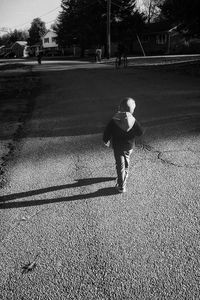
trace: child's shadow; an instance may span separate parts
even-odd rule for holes
[[[98,177],[96,178],[77,179],[75,183],[57,186],[50,187],[41,189],[18,193],[7,195],[0,197],[0,202],[4,202],[0,204],[0,209],[12,208],[17,207],[22,207],[39,205],[58,202],[69,201],[79,200],[83,199],[87,199],[100,196],[107,196],[116,194],[117,192],[115,188],[111,187],[100,189],[95,192],[86,194],[73,195],[73,196],[59,198],[51,199],[32,200],[26,201],[15,202],[5,203],[5,202],[22,198],[38,195],[46,193],[60,190],[65,189],[78,187],[90,185],[108,181],[112,181],[116,179],[113,177]]]
[[[65,197],[46,199],[35,200],[23,201],[12,202],[4,203],[0,203],[0,209],[18,208],[21,207],[37,206],[41,205],[48,204],[63,202],[81,200],[86,200],[92,198],[109,196],[119,194],[117,190],[113,187],[109,187],[107,188],[103,188],[96,191],[92,193],[82,194],[75,195],[71,196]]]

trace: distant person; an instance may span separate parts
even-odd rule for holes
[[[118,64],[120,67],[121,63],[123,57],[125,59],[127,56],[127,50],[124,44],[122,43],[120,43],[118,44],[117,53],[116,55],[118,59]]]
[[[119,67],[121,64],[121,60],[124,54],[124,45],[121,43],[118,44],[117,54],[119,61]]]
[[[96,60],[97,64],[99,62],[101,62],[102,56],[102,49],[99,47],[98,47],[95,52],[96,54]]]
[[[140,125],[134,117],[133,114],[136,106],[135,101],[131,98],[125,98],[120,104],[118,112],[112,118],[105,129],[103,136],[103,140],[106,146],[110,147],[110,142],[112,142],[112,146],[114,151],[114,155],[116,164],[117,177],[117,181],[116,185],[117,191],[121,193],[126,192],[126,185],[129,171],[130,157],[133,150],[134,140],[136,136],[142,136],[143,131]]]
[[[42,58],[42,53],[39,51],[37,55],[37,58],[38,64],[41,64]]]

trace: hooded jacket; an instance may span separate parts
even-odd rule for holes
[[[125,150],[129,150],[133,148],[135,135],[136,136],[138,136],[142,135],[143,131],[140,125],[130,112],[117,112],[113,117],[106,127],[104,132],[103,139],[104,143],[106,143],[111,140],[112,140],[113,149],[114,148],[119,148]]]

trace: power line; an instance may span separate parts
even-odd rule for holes
[[[124,7],[123,6],[118,4],[115,2],[111,1],[111,4],[116,6],[120,8]],[[104,6],[101,2],[97,2],[101,5],[102,5],[103,8]]]
[[[59,6],[57,6],[57,7],[46,13],[38,17],[42,17],[48,14],[49,14],[54,11],[58,9],[59,8],[61,7]]]
[[[45,16],[53,12],[59,8],[61,7],[59,6],[58,6],[53,9],[49,11],[48,11],[45,13],[37,17],[38,18],[44,17]],[[27,24],[31,24],[29,23],[33,20],[29,20],[31,21],[28,21],[22,24],[15,26],[11,27],[14,29],[19,28],[17,27],[21,27]],[[116,6],[120,8],[124,7],[123,6],[118,4],[119,3],[117,3],[113,1],[111,1],[111,4]],[[46,22],[45,23],[47,24],[56,20],[55,18],[54,20]],[[117,1],[119,0],[114,0]]]
[[[115,0],[115,3],[114,1],[111,1],[111,3],[119,7],[123,6],[121,4],[121,3],[116,2],[117,1]]]
[[[1,28],[0,29],[1,32],[5,32],[9,33],[10,32],[6,29],[8,28],[3,27]]]
[[[58,6],[53,9],[39,16],[38,18],[40,18],[49,14],[53,12],[59,8],[61,7],[59,6]],[[16,26],[14,27],[13,25],[13,29],[16,28],[21,27],[25,25],[30,23],[32,21],[28,21],[24,23]]]
[[[111,4],[112,4],[120,8],[121,8],[123,7],[118,4],[112,1],[111,0]]]
[[[120,8],[120,9],[123,8],[123,4],[121,4],[121,5],[113,1],[111,1],[111,5],[112,4]],[[116,1],[117,0],[115,0],[115,1]]]
[[[57,18],[50,21],[44,23],[47,24],[48,24],[57,20]]]

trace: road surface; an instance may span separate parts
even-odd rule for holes
[[[7,164],[7,183],[0,191],[1,244],[0,249],[0,299],[6,300],[90,299],[98,300],[127,299],[199,299],[200,268],[199,259],[199,177],[200,173],[199,130],[199,78],[160,69],[146,69],[132,68],[117,70],[111,68],[79,69],[38,73],[37,66],[35,72],[39,78],[37,94],[26,101],[33,101],[32,112],[26,120],[21,137],[16,139],[13,157]],[[146,129],[142,145],[134,149],[127,194],[116,194],[114,187],[116,175],[112,150],[105,148],[102,143],[102,130],[123,96],[132,96],[137,102],[136,115]],[[2,142],[7,137],[1,136]]]

